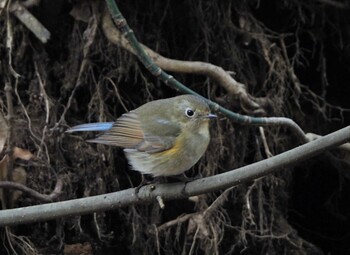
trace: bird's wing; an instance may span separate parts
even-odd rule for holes
[[[144,133],[142,129],[139,121],[136,114],[132,112],[123,115],[115,122],[111,128],[101,135],[94,139],[88,140],[88,142],[92,142],[118,146],[128,148],[134,147],[138,144],[143,141],[144,137]]]
[[[109,130],[96,138],[88,141],[110,145],[113,145],[145,152],[152,153],[163,151],[172,147],[177,136],[180,130],[179,128],[174,128],[174,125],[170,125],[170,121],[155,119],[153,121],[151,117],[147,123],[150,125],[142,125],[136,113],[132,111],[122,115]],[[174,131],[169,132],[169,128]]]

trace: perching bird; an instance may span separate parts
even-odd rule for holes
[[[198,96],[188,95],[184,95],[171,98],[152,101],[145,104],[136,109],[124,114],[114,122],[92,123],[75,126],[65,132],[88,131],[105,131],[94,139],[87,141],[98,143],[123,147],[126,156],[133,170],[136,170],[144,174],[150,174],[154,176],[163,176],[178,175],[191,168],[202,156],[206,150],[210,139],[209,128],[209,119],[217,116],[210,113],[209,107],[206,101]]]

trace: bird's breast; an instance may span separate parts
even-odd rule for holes
[[[144,173],[151,174],[154,176],[161,176],[178,175],[189,169],[202,157],[206,150],[209,143],[210,138],[208,126],[208,123],[203,123],[194,130],[190,129],[183,129],[175,139],[173,146],[167,150],[151,154],[134,150],[124,150],[134,170],[137,170]]]

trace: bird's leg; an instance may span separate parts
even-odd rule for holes
[[[196,180],[202,178],[202,175],[200,174],[195,175],[197,176],[192,177],[188,177],[185,173],[184,171],[184,173],[177,175],[173,176],[171,176],[175,179],[179,181],[187,183],[188,182],[192,182],[190,181]]]
[[[140,184],[135,188],[135,192],[138,193],[141,187],[142,187],[149,184],[165,183],[167,182],[165,177],[160,176],[152,177],[149,175],[143,175],[142,173],[141,179],[142,177]],[[147,179],[150,178],[152,179]]]
[[[139,185],[135,188],[135,193],[138,194],[141,187],[145,185],[149,184],[153,181],[149,180],[148,181],[146,175],[142,174],[141,175],[141,181]]]

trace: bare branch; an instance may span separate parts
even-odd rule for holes
[[[48,195],[42,194],[20,183],[13,182],[7,181],[0,181],[0,188],[8,189],[12,189],[19,190],[41,201],[46,202],[51,202],[58,197],[61,193],[63,185],[62,179],[58,179],[56,183],[56,187],[52,193]]]
[[[350,7],[348,3],[346,3],[346,0],[344,4],[342,1],[325,0],[319,0],[317,1],[323,4],[338,8],[343,9],[349,9],[349,7]]]
[[[141,187],[137,194],[135,189],[133,188],[112,193],[90,197],[54,203],[0,211],[0,226],[15,225],[48,220],[64,217],[91,213],[115,209],[135,204],[155,203],[158,195],[165,201],[188,197],[224,189],[250,181],[286,167],[297,164],[307,159],[346,142],[350,137],[350,126],[349,126],[313,141],[278,155],[235,170],[185,183],[154,184]]]
[[[11,4],[10,9],[10,11],[26,26],[29,30],[33,32],[38,39],[43,43],[46,43],[50,38],[50,33],[33,15],[22,5],[17,1],[15,1]]]

